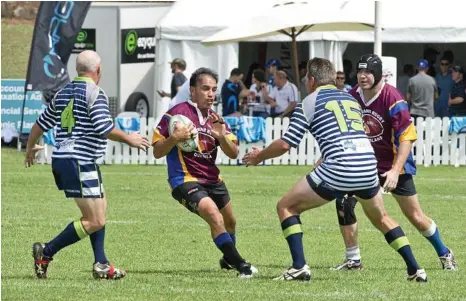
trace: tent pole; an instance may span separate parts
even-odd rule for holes
[[[381,38],[382,32],[382,22],[381,18],[382,8],[382,2],[380,1],[375,1],[375,17],[374,38],[374,54],[377,54],[378,56],[382,56],[382,36]]]
[[[299,69],[298,62],[298,55],[296,37],[296,32],[294,26],[292,29],[292,36],[291,34],[292,39],[293,57],[293,61],[295,72],[296,85],[299,91],[300,87]]]

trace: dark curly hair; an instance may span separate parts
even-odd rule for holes
[[[265,74],[263,70],[257,69],[258,70],[254,70],[253,74],[255,79],[260,82],[264,82],[266,81],[265,78]]]

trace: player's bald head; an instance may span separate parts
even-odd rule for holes
[[[79,76],[95,73],[97,72],[99,68],[101,63],[101,59],[99,55],[94,51],[89,50],[85,50],[79,54],[76,60],[76,70]]]
[[[276,77],[283,80],[288,78],[287,77],[287,76],[285,72],[280,70],[281,71],[277,71],[275,74]]]

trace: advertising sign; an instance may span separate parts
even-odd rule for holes
[[[13,127],[18,131],[20,130],[21,120],[21,112],[24,94],[25,80],[15,79],[1,79],[1,115],[2,129]],[[24,112],[23,133],[29,133],[36,120],[43,111],[42,93],[38,91],[33,92],[28,92],[27,94]]]
[[[122,63],[136,63],[155,62],[155,47],[156,43],[155,34],[155,28],[140,28],[136,29],[121,29],[121,39],[122,43],[121,56]]]
[[[80,30],[80,31],[73,46],[72,53],[79,53],[85,50],[91,50],[96,51],[96,29],[90,29],[84,28]]]

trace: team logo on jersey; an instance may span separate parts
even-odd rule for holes
[[[357,149],[355,144],[354,144],[352,140],[346,140],[343,142],[343,146],[345,150],[349,150],[356,151],[356,149]]]
[[[194,156],[199,158],[210,159],[212,158],[212,154],[217,148],[215,138],[210,134],[210,130],[202,128],[198,128],[198,147],[199,151],[194,152]]]
[[[382,136],[384,132],[383,122],[384,122],[383,118],[378,114],[374,111],[365,109],[363,113],[364,128],[367,135],[371,141],[372,142],[377,141],[382,139]]]

